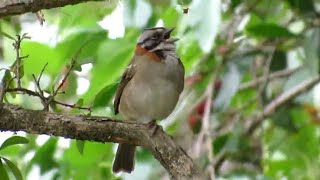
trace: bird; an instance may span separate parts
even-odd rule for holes
[[[120,113],[125,121],[137,121],[143,123],[148,123],[164,119],[172,113],[179,99],[179,97],[184,87],[184,77],[185,71],[181,60],[177,54],[175,42],[180,39],[175,38],[171,38],[171,34],[174,28],[156,27],[154,28],[148,28],[143,31],[138,39],[134,52],[134,54],[129,64],[123,74],[115,94],[114,105],[115,114]],[[113,166],[113,173],[123,172],[130,173],[133,171],[134,167],[135,146],[128,144],[119,144],[117,150]]]

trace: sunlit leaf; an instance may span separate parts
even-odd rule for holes
[[[9,146],[15,145],[18,144],[25,144],[29,142],[30,141],[26,138],[21,136],[13,136],[9,138],[4,141],[0,147],[0,151],[5,148]]]
[[[214,103],[214,105],[216,108],[220,108],[224,109],[229,106],[230,103],[232,98],[235,94],[237,91],[238,87],[240,83],[241,78],[241,74],[239,73],[238,69],[235,64],[229,64],[228,69],[223,78],[222,83],[221,89],[220,89],[216,99]]]
[[[188,16],[183,17],[188,21],[189,26],[193,28],[194,32],[194,34],[197,40],[199,45],[203,51],[208,53],[212,48],[214,44],[213,44],[219,29],[221,21],[221,1],[219,0],[209,1],[205,3],[204,4],[202,0],[193,0],[191,4],[190,5],[190,9],[191,9],[188,15]]]
[[[60,52],[55,51],[54,48],[53,48],[46,44],[38,43],[40,42],[25,41],[22,45],[22,56],[29,55],[29,56],[24,62],[24,71],[26,76],[30,78],[32,77],[32,74],[40,74],[40,73],[44,66],[48,63],[47,67],[46,68],[46,73],[51,74],[49,75],[55,76],[58,72],[63,66],[68,59],[62,59],[59,53]]]
[[[133,53],[134,46],[136,39],[136,33],[135,31],[131,34],[127,34],[129,35],[122,39],[112,40],[110,40],[102,44],[97,52],[97,60],[94,64],[91,73],[90,87],[89,88],[85,95],[81,96],[83,97],[85,103],[92,102],[97,94],[104,88],[109,85],[113,83],[118,79],[119,79],[124,70],[132,57]],[[126,43],[126,46],[122,45]]]
[[[12,40],[15,40],[15,38],[4,32],[0,31],[0,35],[2,35]]]

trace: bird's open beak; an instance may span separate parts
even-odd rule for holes
[[[178,38],[170,38],[171,31],[172,32],[175,28],[166,28],[164,35],[165,38],[167,42],[172,43],[173,43],[179,40]]]

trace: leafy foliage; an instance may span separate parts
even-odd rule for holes
[[[52,93],[60,84],[77,52],[76,63],[55,99],[79,107],[92,107],[92,115],[114,117],[112,102],[121,75],[132,58],[136,41],[142,29],[162,24],[167,27],[176,27],[172,35],[181,39],[177,43],[177,52],[185,67],[186,72],[185,89],[175,110],[169,118],[163,122],[165,130],[176,139],[201,167],[204,173],[215,172],[215,178],[238,179],[319,179],[320,154],[319,130],[320,118],[319,87],[292,97],[278,106],[269,114],[264,114],[267,106],[276,102],[276,98],[292,90],[305,81],[319,76],[320,37],[319,10],[320,2],[313,0],[270,0],[266,1],[232,0],[228,1],[214,0],[206,2],[200,0],[156,1],[124,1],[110,0],[112,1],[90,2],[43,11],[46,23],[42,28],[33,13],[0,20],[0,87],[11,89],[17,86],[17,49],[12,47],[17,35],[27,33],[32,38],[21,41],[20,57],[29,56],[21,60],[22,87],[34,88],[35,84],[33,77],[42,76],[39,83],[45,95]],[[38,178],[47,177],[55,179],[149,179],[162,176],[163,172],[150,153],[143,149],[138,149],[135,171],[129,175],[116,175],[111,172],[114,155],[114,145],[52,137],[45,139],[41,136],[27,134],[20,136],[13,136],[5,140],[0,147],[0,179],[37,179],[31,176],[39,168]],[[41,109],[42,105],[39,100],[21,93],[11,92],[3,97],[5,102],[21,105],[26,108]],[[83,114],[82,110],[57,106],[53,102],[50,106],[53,112]],[[262,114],[264,115],[256,126],[251,124]],[[206,105],[210,96],[213,103]],[[288,72],[298,67],[296,71]]]

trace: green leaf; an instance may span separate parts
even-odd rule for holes
[[[193,2],[191,1],[193,0],[179,0],[176,2],[180,5],[187,5]]]
[[[2,47],[2,57],[5,62],[13,63],[16,57],[16,54],[14,49],[12,45],[13,41],[11,38],[2,38],[2,43],[1,41]],[[14,35],[19,34],[18,30],[14,27],[10,21],[7,21],[4,20],[0,21],[0,31],[4,31],[11,36],[12,35]],[[3,2],[2,0],[1,2]]]
[[[0,35],[2,35],[10,39],[15,40],[15,38],[14,38],[8,34],[4,32],[0,31]]]
[[[0,179],[3,180],[9,180],[9,177],[6,170],[5,169],[2,162],[2,158],[0,158]]]
[[[13,136],[9,138],[4,141],[0,147],[0,151],[5,148],[9,146],[15,145],[18,144],[25,144],[29,142],[30,141],[26,138],[21,136]]]
[[[84,28],[82,29],[89,29],[98,25],[97,22],[99,21],[105,16],[112,12],[113,8],[117,6],[118,2],[113,0],[112,1],[97,3],[99,2],[88,2],[84,4],[78,4],[75,6],[66,6],[59,9],[59,13],[60,11],[62,13],[58,16],[56,14],[52,14],[53,16],[57,16],[57,18],[55,21],[59,23],[57,26],[59,27],[60,32],[68,31],[68,30],[72,29],[72,30]],[[88,13],[84,16],[83,17],[83,12],[91,12],[93,13]]]
[[[138,34],[136,30],[130,30],[124,38],[115,40],[109,40],[101,44],[97,53],[97,61],[95,61],[91,71],[91,77],[90,86],[88,90],[82,97],[85,103],[90,103],[94,101],[95,97],[98,93],[102,89],[108,85],[115,82],[121,75],[132,57],[132,53],[134,50],[136,39]]]
[[[73,176],[72,174],[73,179],[84,179],[82,180],[88,179],[88,174],[94,174],[98,175],[102,170],[101,166],[102,162],[107,164],[108,167],[102,167],[109,172],[111,172],[113,158],[114,158],[113,148],[113,144],[109,143],[105,144],[101,143],[86,141],[85,147],[86,155],[81,155],[78,151],[75,141],[72,141],[70,148],[66,149],[63,154],[62,158],[63,162],[67,163],[69,165],[64,167],[62,171],[73,171]],[[98,178],[95,176],[97,180],[98,179],[110,179],[112,178],[107,178],[108,176],[104,178]]]
[[[40,167],[40,173],[43,174],[58,166],[56,161],[54,159],[54,153],[56,149],[57,143],[57,138],[51,138],[44,143],[37,151],[29,164],[29,167],[27,167],[27,171],[29,171],[32,165],[35,164],[39,165]]]
[[[301,13],[315,13],[315,9],[313,0],[286,0],[292,9],[296,10]]]
[[[6,87],[4,88],[14,88],[14,83],[13,78],[10,72],[10,70],[5,69],[5,73],[4,75],[1,83]],[[10,93],[13,98],[15,98],[15,94],[16,93],[12,92]],[[8,84],[9,83],[11,84]]]
[[[75,70],[81,71],[81,65],[85,63],[92,62],[96,57],[96,53],[100,44],[104,41],[105,41],[105,37],[107,36],[106,32],[100,27],[96,27],[93,29],[87,29],[83,30],[81,29],[71,34],[63,39],[63,41],[59,42],[55,48],[55,51],[58,52],[62,59],[66,59],[64,60],[70,59],[74,57],[76,52],[78,51],[76,65]]]
[[[45,72],[53,76],[56,76],[57,72],[62,68],[65,63],[66,59],[62,59],[60,53],[53,48],[48,45],[37,42],[27,41],[26,41],[22,43],[21,48],[23,51],[21,52],[21,56],[29,55],[29,57],[23,62],[24,68],[24,72],[27,77],[31,78],[33,73],[34,74],[40,74],[40,73],[44,66],[48,63],[47,67]]]
[[[283,27],[279,26],[275,24],[268,23],[266,24],[259,24],[250,26],[245,29],[246,34],[253,37],[264,38],[289,38],[296,37],[296,35],[292,33],[287,29]]]
[[[11,170],[16,179],[17,180],[23,180],[22,174],[21,173],[17,166],[12,162],[9,160],[3,157],[2,158],[6,163]]]
[[[286,52],[280,51],[275,50],[274,55],[273,55],[270,67],[270,69],[272,72],[282,70],[286,68],[287,66],[287,61]]]
[[[84,101],[81,97],[77,102],[76,105],[80,107],[83,106]]]
[[[76,140],[76,145],[79,152],[79,153],[83,155],[84,148],[85,144],[85,141],[80,140]]]
[[[231,0],[231,5],[230,3],[231,9],[233,9],[234,10],[238,5],[242,3],[242,0]]]
[[[290,109],[290,106],[286,105],[286,106],[281,107],[276,110],[271,117],[271,119],[274,124],[275,125],[283,128],[289,131],[293,132],[297,132],[297,128],[293,122],[292,118],[289,114],[288,116],[288,109]]]
[[[319,42],[320,34],[320,29],[318,28],[316,28],[306,33],[304,40],[302,42],[303,47],[304,51],[305,57],[302,58],[302,60],[305,66],[310,73],[315,76],[319,74],[320,72],[320,50],[320,40]]]
[[[18,71],[17,61],[13,61],[15,62],[11,65],[10,69],[12,73],[13,72],[17,77],[17,69]],[[20,77],[21,79],[24,75],[24,69],[23,60],[20,60],[20,64],[21,62],[20,67]]]
[[[108,85],[101,90],[96,96],[94,100],[93,107],[100,107],[107,106],[109,102],[112,98],[115,93],[116,89],[117,89],[118,83],[115,83]]]
[[[202,54],[202,51],[198,44],[194,38],[193,35],[188,35],[182,39],[181,40],[181,45],[179,45],[177,50],[181,60],[183,62],[186,72],[190,71],[194,67],[195,63],[197,63],[200,58]],[[207,64],[204,65],[207,66]]]
[[[224,147],[226,144],[228,140],[231,136],[231,134],[225,134],[220,136],[219,136],[215,138],[212,144],[214,148],[213,147],[214,153],[215,154],[216,154],[220,152]]]
[[[80,66],[83,65],[76,62],[74,68],[73,69],[80,72],[82,71],[82,67]]]
[[[137,161],[144,162],[142,163],[150,162],[154,160],[154,158],[151,153],[151,152],[143,148],[139,149],[136,152],[136,157]]]

